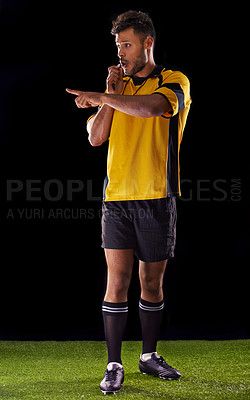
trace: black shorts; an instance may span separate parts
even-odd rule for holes
[[[102,247],[108,249],[134,249],[135,255],[141,260],[145,262],[155,262],[173,258],[176,239],[176,221],[177,217],[176,204],[176,197],[167,197],[162,199],[123,201],[113,201],[103,202],[102,209]]]

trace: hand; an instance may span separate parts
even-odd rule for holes
[[[102,103],[101,98],[101,93],[95,92],[85,92],[77,90],[66,89],[67,92],[73,94],[77,96],[75,100],[76,104],[78,108],[83,108],[96,107],[100,105]]]
[[[118,65],[116,66],[112,66],[108,68],[109,73],[106,81],[107,87],[107,93],[110,94],[120,94],[122,90],[123,86],[123,81],[122,76],[123,78],[123,73],[122,68]]]

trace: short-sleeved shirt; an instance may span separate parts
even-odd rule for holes
[[[167,196],[180,195],[180,171],[179,152],[185,126],[191,102],[189,80],[182,72],[167,70],[159,64],[147,78],[140,78],[123,76],[124,85],[121,95],[128,95],[133,96],[157,94],[165,97],[171,106],[171,111],[160,116],[147,118],[131,116],[115,109],[110,130],[107,164],[107,175],[104,182],[103,199],[107,201],[141,200],[165,198]]]

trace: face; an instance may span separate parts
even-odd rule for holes
[[[116,44],[118,51],[118,56],[120,59],[121,65],[125,74],[128,75],[133,76],[140,71],[141,71],[148,61],[147,47],[146,42],[146,38],[143,43],[139,34],[135,34],[133,28],[129,28],[116,35]]]

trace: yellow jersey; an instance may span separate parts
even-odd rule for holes
[[[171,107],[171,112],[155,117],[145,118],[131,116],[120,111],[114,110],[109,139],[109,145],[107,161],[107,175],[104,182],[103,199],[107,201],[140,200],[163,198],[170,195],[181,195],[180,184],[180,171],[179,152],[185,126],[191,102],[189,80],[182,72],[167,70],[161,66],[156,66],[152,73],[146,78],[123,76],[124,85],[121,95],[129,95],[133,96],[157,94],[164,96],[168,101]]]

